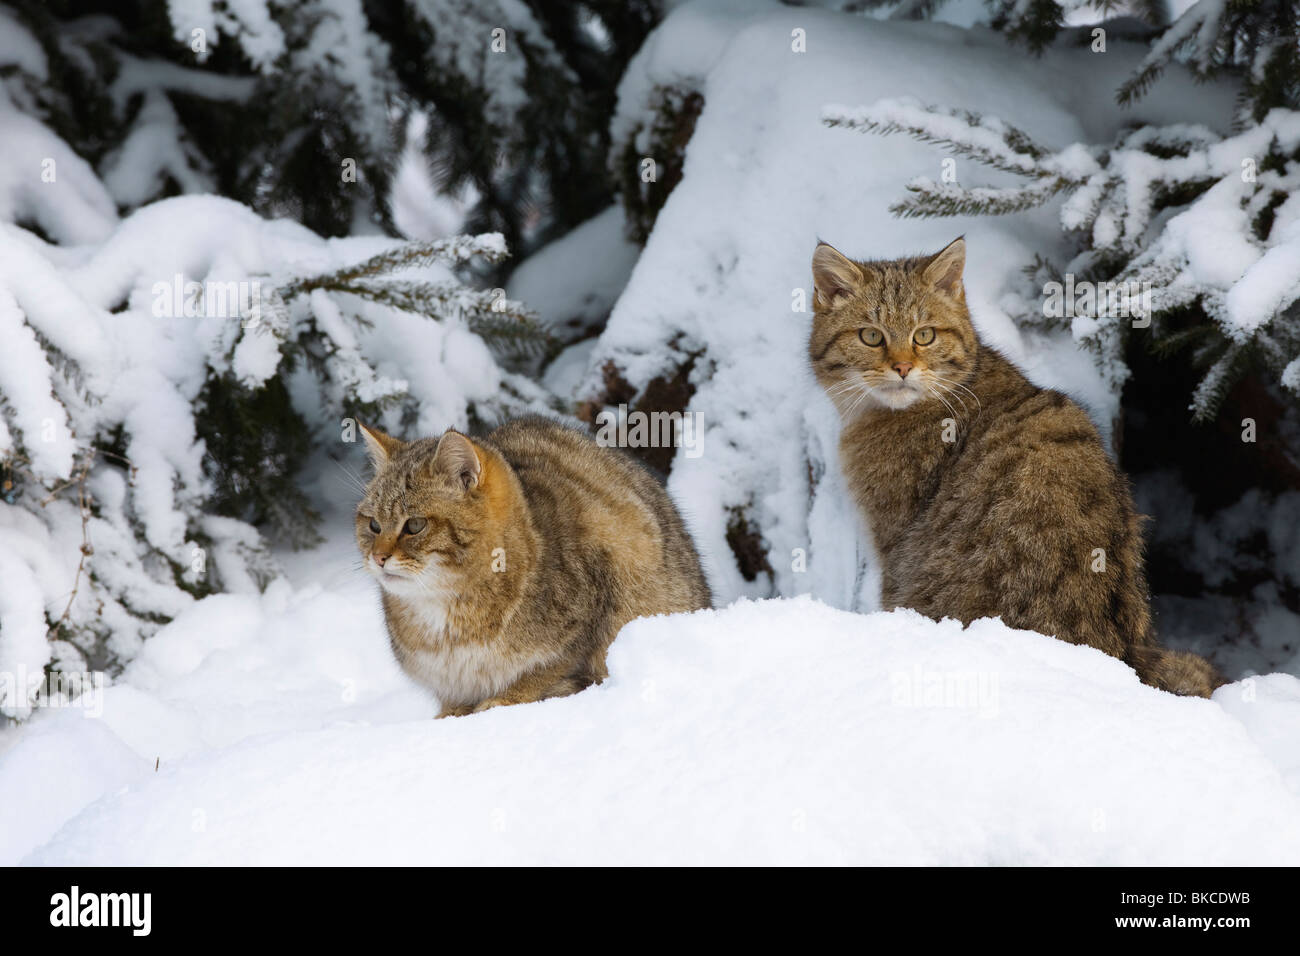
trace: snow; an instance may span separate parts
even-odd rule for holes
[[[1300,297],[1300,222],[1293,221],[1283,229],[1275,229],[1273,233],[1275,244],[1245,269],[1226,295],[1225,302],[1228,314],[1227,326],[1242,338],[1257,329]]]
[[[363,0],[314,0],[300,5],[308,8],[304,20],[310,33],[305,42],[292,44],[290,58],[294,75],[306,76],[314,72],[328,76],[350,90],[349,99],[354,106],[358,129],[372,151],[379,153],[389,149],[388,106],[396,92],[389,66],[390,52],[388,46],[370,30],[363,8]]]
[[[32,469],[39,475],[66,479],[71,473],[74,445],[63,406],[55,399],[49,366],[34,332],[23,320],[23,315],[13,295],[0,286],[0,338],[6,345],[0,352],[0,391],[14,407],[14,424],[25,433],[41,439],[30,441]]]
[[[1217,183],[1186,211],[1172,217],[1165,227],[1168,253],[1185,257],[1188,269],[1188,280],[1198,285],[1230,287],[1260,258],[1259,250],[1247,239],[1247,217],[1239,202],[1246,186],[1239,177],[1228,176]]]
[[[625,218],[620,206],[612,206],[531,255],[511,275],[507,285],[508,296],[526,302],[561,340],[579,336],[601,326],[625,286],[642,250],[625,235]]]
[[[1153,44],[1150,53],[1142,60],[1141,68],[1145,69],[1160,66],[1172,59],[1177,51],[1195,37],[1196,41],[1194,48],[1197,55],[1197,66],[1199,70],[1206,71],[1211,68],[1220,22],[1225,12],[1226,0],[1198,0],[1187,8]]]
[[[48,77],[48,61],[44,51],[36,37],[7,9],[0,9],[0,67],[14,67],[32,76],[43,80]]]
[[[679,85],[691,89],[699,88],[727,49],[727,39],[743,22],[743,18],[778,9],[777,0],[713,0],[679,5],[646,39],[627,67],[617,90],[617,108],[611,126],[611,137],[615,144],[625,140],[637,130],[642,112],[653,96],[655,87]],[[796,14],[802,21],[803,10]]]
[[[1300,392],[1300,356],[1289,362],[1280,380],[1283,385],[1296,392]]]
[[[20,553],[8,551],[8,547],[15,543],[9,528],[0,528],[0,575],[6,580],[6,587],[0,591],[0,674],[13,675],[12,684],[0,689],[0,703],[6,714],[20,719],[31,715],[31,689],[28,681],[19,681],[16,675],[40,675],[51,659],[51,646],[46,635],[45,611],[38,579]]]
[[[1177,698],[1139,684],[1131,669],[1099,652],[981,620],[968,629],[903,611],[858,616],[807,598],[739,602],[727,609],[635,621],[613,644],[608,682],[575,696],[435,722],[433,702],[401,675],[387,648],[375,594],[346,564],[341,538],[324,551],[337,561],[315,571],[319,583],[204,599],[153,637],[120,681],[103,692],[100,720],[70,708],[39,713],[0,755],[0,792],[8,825],[0,830],[0,864],[694,864],[1250,864],[1300,862],[1300,771],[1291,742],[1300,726],[1300,680],[1280,674],[1224,687],[1212,701]]]
[[[120,71],[112,82],[109,91],[118,110],[124,111],[134,96],[156,90],[179,93],[219,101],[242,103],[252,96],[256,87],[255,77],[221,75],[199,69],[191,69],[165,61],[141,59],[124,54]]]
[[[484,110],[486,119],[503,128],[510,128],[517,112],[529,102],[530,95],[527,89],[528,59],[519,55],[521,42],[527,42],[538,60],[551,60],[567,74],[566,79],[576,82],[570,71],[562,67],[559,56],[550,39],[527,6],[517,0],[477,0],[473,5],[456,0],[413,0],[410,11],[433,32],[436,39],[428,51],[440,72],[474,79],[487,94]],[[494,46],[498,38],[503,47]]]
[[[542,385],[551,393],[567,401],[576,401],[592,353],[597,343],[596,339],[592,338],[578,342],[563,349],[548,366],[542,379]]]
[[[168,179],[176,183],[182,193],[201,193],[213,191],[214,185],[203,169],[204,163],[192,148],[187,149],[177,116],[169,100],[160,90],[151,89],[146,92],[129,134],[119,149],[106,158],[102,175],[104,184],[120,206],[133,208],[162,194]]]
[[[202,31],[204,51],[195,51],[199,63],[207,58],[206,46],[216,46],[222,33],[237,38],[242,52],[254,66],[267,73],[285,49],[285,37],[266,5],[258,0],[227,0],[219,4],[209,0],[167,0],[168,15],[173,27],[173,36],[179,44],[191,49],[195,31]]]
[[[405,143],[390,181],[388,206],[393,223],[402,235],[412,240],[431,240],[460,234],[466,214],[479,198],[472,184],[466,184],[456,196],[448,196],[440,191],[433,178],[425,151],[429,127],[429,117],[419,110],[412,112],[406,122]]]
[[[0,138],[0,223],[25,222],[35,223],[48,235],[60,242],[78,243],[102,240],[116,224],[117,216],[112,198],[96,176],[92,167],[45,125],[15,107],[4,88],[0,85],[0,128],[5,132]]]
[[[967,149],[981,153],[1000,168],[1028,174],[1037,170],[1037,158],[1011,148],[1005,141],[1007,125],[996,117],[984,117],[973,127],[959,110],[949,111],[947,116],[933,114],[914,96],[894,99],[882,99],[870,107],[829,105],[822,109],[822,119],[832,125],[856,125],[869,122],[885,128],[898,129],[924,125],[932,131],[935,138],[962,144]],[[1085,167],[1081,172],[1092,172]]]

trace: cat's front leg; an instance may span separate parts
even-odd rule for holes
[[[479,707],[463,706],[444,706],[436,716],[435,719],[442,719],[448,717],[456,717],[469,715],[478,711]]]
[[[571,665],[562,663],[528,673],[500,693],[485,699],[472,708],[472,712],[478,713],[494,707],[536,702],[545,699],[570,695],[579,692],[595,681],[588,675],[578,676],[571,673]]]

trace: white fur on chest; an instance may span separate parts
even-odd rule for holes
[[[531,662],[520,662],[502,654],[500,650],[480,642],[462,642],[454,640],[448,632],[448,599],[423,596],[419,599],[403,599],[404,610],[423,625],[423,639],[415,646],[394,640],[392,644],[399,663],[408,675],[432,691],[444,707],[472,705],[502,692],[520,676]]]

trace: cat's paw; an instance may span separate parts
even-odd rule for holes
[[[445,707],[436,715],[435,719],[442,719],[448,717],[453,717],[466,716],[477,711],[476,709],[465,706],[459,706],[457,707]]]
[[[491,697],[482,701],[473,708],[472,713],[479,713],[497,706],[509,706],[511,702],[501,697]]]

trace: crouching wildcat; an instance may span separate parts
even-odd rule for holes
[[[559,423],[533,416],[507,423],[485,438],[472,440],[456,431],[407,443],[362,426],[375,473],[356,512],[356,538],[367,571],[378,580],[392,650],[403,669],[437,696],[444,717],[575,693],[607,676],[606,651],[623,625],[637,617],[708,608],[712,600],[695,550],[677,510],[660,484],[631,458]]]

